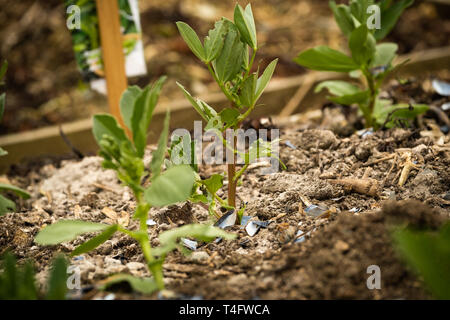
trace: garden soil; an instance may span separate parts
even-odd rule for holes
[[[189,257],[175,251],[169,254],[164,265],[164,274],[168,291],[161,294],[144,297],[123,286],[111,288],[116,299],[176,297],[180,298],[229,299],[421,299],[431,298],[421,280],[406,266],[393,245],[391,234],[396,226],[413,225],[420,228],[437,228],[450,217],[449,187],[450,183],[450,138],[431,125],[418,129],[393,129],[371,133],[340,134],[336,131],[321,129],[328,116],[338,120],[332,109],[315,118],[316,110],[307,115],[273,122],[281,131],[280,157],[287,170],[265,175],[267,163],[252,164],[237,189],[239,205],[247,204],[245,213],[253,220],[270,221],[252,237],[240,226],[231,226],[226,230],[237,235],[235,240],[199,244]],[[93,156],[78,160],[49,161],[28,167],[17,166],[8,177],[9,181],[27,189],[33,195],[30,200],[19,202],[20,212],[9,214],[0,218],[0,254],[10,249],[22,263],[29,258],[35,263],[39,283],[44,283],[50,260],[59,252],[68,253],[92,235],[84,235],[71,242],[55,246],[39,246],[32,240],[40,229],[60,219],[77,219],[106,223],[119,222],[131,228],[137,228],[137,222],[131,218],[135,205],[131,191],[121,186],[114,172],[102,169],[101,158]],[[82,288],[71,297],[85,299],[102,298],[107,294],[97,289],[109,275],[122,272],[140,276],[149,276],[138,243],[123,234],[116,235],[92,252],[71,259],[71,264],[80,267]],[[159,244],[158,233],[191,222],[213,222],[206,209],[198,204],[185,203],[162,209],[151,209],[148,217],[155,222],[148,229],[153,247]],[[366,269],[372,265],[380,266],[381,273],[381,290],[368,290],[366,282],[369,276]],[[224,171],[226,166],[200,166],[203,178]],[[152,147],[148,147],[145,162],[149,164]],[[224,196],[226,185],[218,194]],[[318,205],[319,209],[311,210],[311,205]]]

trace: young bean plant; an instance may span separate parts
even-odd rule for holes
[[[71,220],[63,220],[46,227],[40,231],[35,240],[38,244],[50,245],[73,240],[79,235],[85,233],[102,231],[98,235],[77,247],[70,255],[75,256],[91,251],[112,237],[114,233],[121,232],[133,238],[139,243],[148,267],[154,278],[138,279],[128,275],[116,275],[114,279],[127,280],[133,288],[145,293],[164,288],[162,265],[167,254],[177,248],[183,252],[187,251],[179,241],[180,237],[190,237],[203,241],[210,241],[218,237],[229,239],[234,237],[218,228],[209,225],[191,224],[163,232],[159,237],[160,246],[156,248],[151,247],[147,229],[148,214],[151,207],[162,207],[172,205],[186,200],[190,197],[195,181],[195,174],[189,165],[172,166],[165,171],[163,167],[168,139],[169,127],[169,112],[167,112],[157,148],[152,154],[151,162],[149,168],[145,167],[143,159],[147,140],[148,129],[156,106],[165,77],[161,77],[152,87],[148,86],[144,89],[134,86],[128,88],[121,97],[120,107],[123,120],[132,133],[132,139],[128,138],[123,128],[119,126],[115,118],[106,114],[95,115],[93,121],[93,134],[100,148],[100,154],[103,158],[103,168],[115,170],[119,179],[132,190],[136,201],[136,208],[133,216],[139,223],[139,230],[130,230],[118,223],[111,225],[91,222]]]
[[[4,183],[0,183],[0,193],[5,191],[14,193],[18,196],[24,199],[29,199],[30,197],[29,193],[22,189],[12,185]],[[16,206],[14,202],[5,197],[0,194],[0,216],[1,216],[9,212],[12,212],[16,210]],[[4,85],[3,78],[6,73],[8,64],[5,60],[0,68],[0,89]],[[0,93],[0,121],[2,118],[4,113],[5,107],[6,97],[6,93]],[[8,154],[8,152],[0,147],[0,157]]]
[[[426,105],[392,104],[390,100],[379,98],[379,92],[385,78],[403,63],[397,65],[393,64],[398,48],[397,44],[389,42],[377,43],[387,36],[394,26],[404,10],[412,4],[414,0],[402,0],[398,1],[384,0],[380,1],[368,0],[350,0],[349,5],[342,4],[338,5],[333,1],[329,2],[337,23],[344,36],[348,38],[348,50],[351,56],[326,46],[320,46],[301,52],[294,60],[299,64],[312,70],[347,73],[354,78],[362,79],[360,87],[347,81],[336,80],[324,81],[317,86],[315,91],[319,92],[325,87],[331,95],[328,99],[338,104],[347,105],[357,104],[365,120],[365,126],[377,128],[381,126],[392,127],[396,120],[411,120],[428,109]]]
[[[237,131],[245,119],[251,114],[272,76],[277,63],[277,59],[273,60],[259,77],[259,69],[253,73],[252,69],[258,49],[257,36],[251,5],[250,4],[244,9],[239,5],[235,5],[234,16],[234,21],[224,18],[216,22],[214,27],[205,38],[203,44],[193,29],[187,24],[183,22],[177,22],[178,29],[182,37],[195,56],[202,61],[230,103],[229,107],[225,108],[218,112],[202,100],[194,98],[182,85],[178,83],[185,96],[207,124],[204,130],[211,130],[216,133],[217,138],[221,139],[226,150],[232,154],[231,159],[227,158],[228,194],[227,202],[218,197],[216,193],[222,186],[223,175],[214,175],[209,179],[198,182],[209,192],[208,200],[210,212],[215,213],[214,207],[216,203],[225,208],[236,208],[236,189],[239,179],[251,162],[263,156],[271,156],[271,144],[260,139],[251,144],[247,152],[242,152],[237,149]],[[236,170],[236,159],[238,155],[245,161],[241,170]],[[228,139],[224,139],[223,135],[232,136]]]

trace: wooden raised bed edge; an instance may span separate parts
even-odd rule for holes
[[[344,79],[343,75],[335,73],[315,73],[311,81],[311,72],[304,75],[285,78],[273,79],[261,98],[260,102],[263,106],[255,108],[252,117],[267,115],[278,115],[290,101],[290,110],[285,111],[283,115],[302,112],[320,104],[325,100],[325,94],[314,94],[313,89],[315,84],[321,81],[333,79]],[[4,173],[10,165],[28,159],[39,156],[69,154],[71,151],[60,136],[58,125],[33,130],[0,137],[0,146],[10,153],[0,159],[0,173]],[[180,128],[192,129],[194,120],[201,120],[186,98],[165,104],[161,104],[156,108],[150,128],[149,143],[157,142],[158,134],[161,131],[166,108],[171,110],[171,129]],[[416,75],[425,72],[435,71],[445,69],[450,69],[450,47],[443,47],[414,53],[399,57],[398,62],[410,58],[410,62],[399,69],[396,74],[403,76]],[[94,152],[98,149],[92,134],[92,118],[61,124],[64,132],[74,146],[84,153]],[[228,104],[221,93],[214,93],[199,97],[219,110]],[[290,97],[301,91],[298,101],[292,102]],[[304,83],[308,86],[307,90],[299,90]]]

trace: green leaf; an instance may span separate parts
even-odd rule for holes
[[[324,81],[317,85],[315,89],[315,93],[316,93],[320,92],[323,88],[329,89],[327,90],[332,94],[337,96],[350,95],[354,94],[360,91],[359,87],[356,86],[348,82],[339,80],[332,80],[328,81]]]
[[[389,33],[394,27],[401,15],[404,10],[413,4],[414,0],[409,0],[389,1],[383,0],[381,6],[381,29],[376,29],[374,35],[376,40],[380,40],[386,37]]]
[[[349,39],[349,46],[351,50],[353,60],[360,65],[365,65],[372,60],[374,55],[376,42],[372,35],[368,30],[366,25],[363,24],[351,32]]]
[[[97,223],[75,220],[60,220],[53,224],[45,227],[38,233],[35,239],[35,242],[41,245],[53,245],[72,240],[84,233],[102,231],[110,227],[109,225]]]
[[[166,80],[166,76],[162,76],[151,88],[148,87],[142,91],[140,95],[136,99],[132,117],[132,127],[133,139],[136,149],[138,157],[143,157],[146,144],[147,144],[147,138],[148,128],[150,124],[153,114],[155,108],[161,91],[162,86]]]
[[[198,113],[200,114],[205,121],[207,121],[209,120],[206,115],[201,105],[199,103],[197,98],[197,100],[193,98],[189,92],[184,88],[184,86],[177,82],[177,84],[181,89],[183,92],[185,96],[189,101],[197,112]]]
[[[181,165],[179,166],[175,166],[170,168],[153,180],[152,184],[145,191],[144,196],[146,201],[155,207],[162,207],[185,201],[191,194],[192,188],[195,182],[195,176],[191,167],[187,165]]]
[[[328,81],[325,81],[316,86],[315,91],[316,93],[321,91],[324,87],[332,94],[337,97],[327,97],[327,99],[339,104],[346,105],[350,105],[354,103],[358,103],[358,104],[366,102],[369,96],[369,92],[360,90],[357,86],[347,82],[338,80],[332,80]]]
[[[6,251],[6,255],[2,259],[2,263],[0,266],[1,271],[0,276],[0,300],[35,300],[38,298],[38,294],[35,281],[33,264],[27,260],[24,266],[19,266],[14,256],[10,253]]]
[[[201,60],[206,63],[206,54],[205,50],[202,45],[202,44],[195,31],[187,24],[183,22],[180,21],[176,23],[176,24],[181,35],[188,46],[195,55]]]
[[[350,9],[348,6],[342,4],[338,5],[336,5],[335,1],[330,1],[329,4],[330,7],[333,12],[336,22],[343,33],[344,35],[348,37],[355,27]]]
[[[0,216],[4,215],[6,213],[13,212],[16,210],[16,206],[14,202],[8,199],[1,195],[0,196]]]
[[[301,65],[314,70],[325,71],[345,72],[349,72],[358,69],[359,67],[351,58],[344,54],[338,51],[332,49],[327,46],[319,46],[314,48],[306,50],[298,55],[294,60],[297,63]]]
[[[450,222],[443,226],[439,232],[418,231],[411,229],[397,229],[393,235],[395,242],[397,248],[406,260],[406,261],[418,274],[422,276],[427,286],[436,298],[441,299],[450,299],[450,275],[449,271],[450,261]]]
[[[230,21],[224,20],[228,27],[228,31],[226,35],[224,45],[222,50],[218,57],[213,61],[213,65],[218,81],[222,84],[235,78],[237,74],[241,71],[243,63],[243,55],[246,51],[245,44],[241,42],[239,32],[234,24]]]
[[[152,154],[152,159],[150,164],[151,174],[152,174],[151,179],[153,180],[158,177],[161,171],[161,167],[164,160],[167,147],[170,117],[170,112],[167,110],[164,122],[163,129],[160,135],[157,148]]]
[[[392,105],[388,106],[382,103],[381,101],[375,104],[374,113],[374,117],[381,126],[385,122],[387,117],[390,115],[390,118],[386,125],[387,128],[391,128],[395,126],[395,121],[399,119],[406,120],[413,120],[419,115],[425,113],[429,109],[428,105],[420,104],[415,104],[411,105],[405,104],[400,104]]]
[[[275,59],[270,63],[264,71],[260,78],[258,80],[256,86],[255,98],[255,102],[259,99],[271,79],[278,61],[278,59]]]
[[[67,270],[68,264],[66,258],[62,255],[60,255],[53,261],[47,285],[47,289],[46,300],[64,300],[67,292]]]
[[[222,122],[225,123],[226,123],[226,128],[228,128],[235,125],[236,121],[240,114],[239,111],[233,108],[224,108],[219,114]]]
[[[134,291],[139,292],[143,294],[150,294],[158,290],[158,288],[153,278],[140,278],[127,274],[117,274],[108,278],[104,281],[104,285],[100,287],[100,290],[106,290],[113,285],[119,283],[123,282],[127,282],[131,287]]]
[[[256,73],[252,73],[246,78],[242,84],[241,90],[239,96],[241,104],[247,107],[251,107],[254,105],[255,101],[256,88],[258,79]]]
[[[0,83],[1,81],[5,75],[8,68],[8,62],[5,60],[2,64],[1,68],[0,69]],[[0,118],[1,120],[1,116]]]
[[[111,238],[114,233],[118,230],[118,225],[111,225],[101,233],[93,238],[82,244],[72,251],[71,256],[76,256],[91,251],[99,246],[103,243]]]
[[[223,185],[223,176],[219,174],[214,174],[208,179],[207,179],[200,181],[206,188],[211,194],[215,194]]]
[[[0,146],[0,156],[4,156],[8,154],[8,152],[2,148]]]
[[[224,40],[227,32],[227,26],[223,19],[215,22],[215,28],[209,31],[209,35],[205,38],[204,45],[206,56],[205,63],[208,63],[217,58],[217,57],[222,49],[224,44]]]
[[[356,20],[361,24],[367,24],[368,13],[367,12],[368,7],[374,3],[374,1],[372,0],[351,0],[349,6],[350,4],[351,13]]]
[[[393,60],[396,56],[396,53],[398,49],[398,45],[394,43],[381,43],[376,46],[375,54],[374,59],[371,64],[372,67],[383,66],[390,66]]]
[[[159,238],[161,246],[157,248],[154,248],[153,252],[154,256],[162,256],[175,249],[180,246],[176,243],[179,238],[194,238],[200,241],[209,242],[219,237],[228,240],[236,239],[236,235],[228,233],[221,229],[213,226],[201,224],[189,224],[177,228],[166,231],[160,234]]]
[[[15,186],[7,184],[0,183],[0,191],[11,191],[15,193],[20,197],[24,199],[28,199],[30,198],[30,194],[24,190]]]
[[[6,94],[4,93],[2,94],[0,94],[0,120],[2,119],[4,112],[5,108]]]
[[[142,89],[137,86],[131,86],[127,88],[127,89],[122,95],[120,101],[120,109],[122,117],[126,126],[131,130],[132,128],[132,117],[134,109],[134,107],[137,97],[142,93]]]
[[[245,41],[253,50],[257,50],[257,39],[255,23],[251,7],[251,4],[248,4],[244,10],[239,4],[236,4],[234,12],[234,22],[238,29],[242,37]]]
[[[101,114],[97,115],[94,115],[93,120],[93,134],[99,146],[102,140],[104,135],[111,137],[119,146],[124,141],[130,142],[127,137],[124,130],[118,124],[116,120],[113,116],[106,114]]]

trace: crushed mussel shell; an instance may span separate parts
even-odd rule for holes
[[[237,216],[234,210],[230,210],[219,219],[214,225],[215,226],[220,228],[223,229],[227,227],[232,226],[236,223]]]
[[[183,241],[184,246],[191,250],[195,251],[197,248],[198,243],[195,241],[184,238],[181,238],[182,243]]]
[[[147,225],[149,226],[153,226],[157,224],[157,222],[152,219],[148,219],[146,222]]]
[[[299,229],[294,239],[294,243],[301,243],[305,241],[307,236],[309,236],[311,233],[311,231],[306,232],[306,233]]]
[[[432,85],[434,89],[439,95],[444,96],[450,96],[450,83],[445,82],[440,80],[435,79],[432,81]]]
[[[245,226],[249,221],[251,218],[251,216],[242,216],[241,221],[241,226]]]
[[[250,221],[245,228],[246,231],[248,235],[252,237],[257,233],[260,228],[260,226],[255,223],[253,222],[255,221]]]
[[[373,128],[366,128],[368,129],[364,129],[357,131],[357,135],[361,137],[362,138],[364,138],[373,134],[374,132]]]
[[[287,140],[283,143],[290,148],[294,149],[295,150],[298,148],[294,145],[288,140]]]
[[[312,204],[304,209],[305,214],[312,217],[318,217],[330,210],[326,206],[320,205],[316,205]]]
[[[362,210],[359,208],[353,207],[353,208],[349,210],[349,212],[356,213],[360,212]]]
[[[443,111],[447,111],[450,110],[450,102],[448,102],[443,104],[442,104],[441,108]]]

